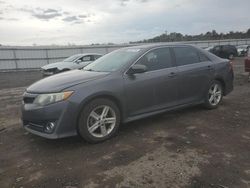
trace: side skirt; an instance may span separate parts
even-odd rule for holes
[[[152,116],[163,113],[167,112],[181,109],[189,107],[198,105],[204,103],[204,101],[203,100],[198,102],[185,104],[183,105],[179,105],[174,107],[166,108],[155,111],[142,114],[141,114],[134,116],[129,117],[125,119],[124,119],[123,123],[126,123],[141,119]]]

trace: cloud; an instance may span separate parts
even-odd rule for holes
[[[31,13],[32,16],[36,18],[41,20],[45,20],[47,21],[51,19],[55,19],[54,18],[62,16],[62,14],[60,10],[52,9],[48,8],[50,9],[43,9],[39,7],[34,9],[28,8],[22,8],[18,10],[26,12]]]
[[[49,9],[44,10],[44,13],[58,13],[59,11],[58,10],[49,8]]]
[[[145,3],[149,1],[147,0],[118,0],[120,1],[120,5],[122,6],[126,6],[129,4],[127,3],[134,2]]]
[[[82,18],[87,18],[89,16],[87,15],[80,15],[77,17]]]
[[[86,22],[91,22],[90,16],[91,17],[92,15],[90,14],[81,14],[77,16],[67,16],[62,19],[64,22],[69,22],[75,24],[80,24]]]
[[[70,22],[79,21],[80,19],[78,17],[74,16],[69,16],[62,19],[62,20],[66,22]]]
[[[120,0],[120,5],[122,6],[126,6],[127,4],[130,0]]]
[[[0,42],[6,44],[15,44],[26,45],[35,43],[40,44],[62,44],[73,43],[80,44],[103,43],[113,42],[114,43],[122,43],[132,41],[136,41],[154,37],[165,32],[180,32],[184,34],[196,34],[208,32],[214,29],[218,32],[228,32],[232,30],[246,31],[249,27],[250,17],[245,13],[249,12],[250,0],[241,0],[240,3],[234,0],[171,0],[104,0],[73,0],[69,1],[63,0],[10,0],[0,0],[0,19],[2,27],[0,31]]]
[[[65,15],[69,15],[71,13],[67,11],[64,11],[63,14]]]
[[[88,13],[84,14],[74,15],[74,13],[69,11],[63,11],[60,9],[55,9],[49,8],[45,9],[38,7],[34,9],[28,8],[23,8],[17,9],[20,11],[30,13],[31,15],[32,16],[40,20],[48,21],[57,18],[61,17],[63,22],[78,23],[76,24],[82,23],[86,20],[85,19],[89,18],[95,14],[92,14]]]
[[[48,13],[44,12],[38,13],[34,12],[32,15],[32,16],[42,20],[48,20],[58,17],[62,16],[62,14],[60,13],[55,12],[51,13]]]
[[[10,18],[0,17],[0,20],[13,21],[19,21],[19,19],[17,18]]]
[[[136,0],[143,3],[149,2],[149,0]]]

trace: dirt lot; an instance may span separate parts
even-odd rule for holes
[[[157,187],[169,187],[173,188],[182,187],[198,188],[203,187],[221,188],[242,187],[250,187],[250,85],[243,74],[243,59],[236,59],[234,65],[236,74],[235,89],[229,96],[225,97],[223,103],[218,109],[208,111],[199,106],[164,114],[127,124],[123,125],[117,137],[106,142],[94,145],[87,144],[77,137],[55,140],[48,140],[29,134],[22,129],[19,119],[20,114],[19,109],[22,93],[27,85],[40,78],[39,72],[13,73],[9,74],[5,73],[0,74],[1,81],[0,98],[0,188],[17,187],[50,187],[54,188],[61,187],[69,188],[84,187]]]

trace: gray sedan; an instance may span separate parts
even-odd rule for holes
[[[144,46],[129,47],[117,50],[102,57],[87,66],[82,70],[75,70],[52,76],[39,81],[27,88],[23,98],[22,111],[22,117],[24,128],[31,133],[47,138],[53,139],[77,135],[79,135],[89,142],[94,143],[106,140],[113,136],[118,131],[120,124],[172,110],[185,107],[192,105],[202,104],[209,109],[213,109],[217,108],[223,97],[233,90],[233,70],[230,60],[220,58],[204,50],[188,45],[146,45]]]
[[[67,58],[61,62],[52,63],[41,67],[41,71],[44,76],[47,76],[66,71],[76,69],[80,69],[86,66],[97,59],[101,57],[103,55],[99,54],[92,53],[90,54],[78,54],[71,56]]]

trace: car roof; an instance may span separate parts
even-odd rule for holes
[[[128,49],[141,49],[148,50],[153,48],[162,47],[171,47],[190,46],[197,48],[196,46],[189,44],[174,43],[168,44],[170,43],[165,43],[161,44],[158,43],[154,44],[149,44],[139,45],[128,47],[125,48]]]
[[[163,47],[183,47],[187,46],[188,47],[192,47],[205,54],[207,55],[205,56],[208,56],[210,60],[214,61],[215,60],[221,59],[221,58],[209,52],[194,45],[189,44],[175,43],[165,43],[161,44],[157,43],[158,44],[150,44],[134,46],[125,48],[126,49],[142,49],[143,53],[154,48]]]
[[[104,54],[94,53],[84,53],[80,54],[75,54],[71,56],[80,56],[93,55],[101,55],[102,56]]]

